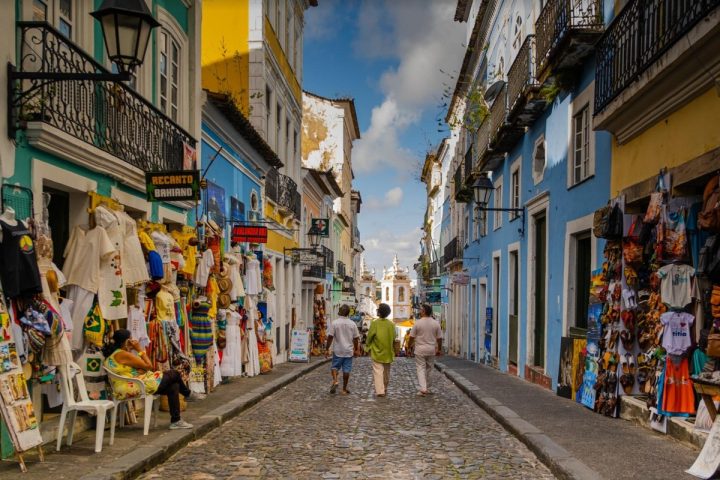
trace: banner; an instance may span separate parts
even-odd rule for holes
[[[310,330],[304,330],[292,329],[291,342],[289,357],[289,362],[310,362]]]
[[[319,266],[317,267],[325,266],[325,259],[324,255],[317,251],[313,249],[307,249],[297,248],[290,250],[292,257],[292,261],[301,265],[308,266]]]
[[[470,275],[466,273],[462,272],[454,272],[456,273],[452,273],[451,278],[453,284],[462,285],[468,285],[470,282]]]
[[[184,170],[182,171],[172,171],[146,172],[146,189],[147,201],[151,202],[166,201],[199,201],[199,193],[200,175],[198,170]]]
[[[234,225],[231,234],[231,242],[244,243],[264,244],[267,243],[267,227],[262,226],[240,225]]]

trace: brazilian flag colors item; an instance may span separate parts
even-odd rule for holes
[[[96,301],[91,309],[87,314],[84,324],[84,335],[89,344],[102,348],[107,329],[107,325],[103,317],[97,302]]]

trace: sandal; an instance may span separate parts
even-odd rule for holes
[[[635,376],[629,373],[624,373],[620,378],[620,383],[626,395],[630,395],[632,393],[635,381]]]
[[[623,346],[626,351],[632,351],[634,343],[635,338],[634,333],[630,330],[623,330],[620,334],[620,338]]]

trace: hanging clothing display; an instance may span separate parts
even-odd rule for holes
[[[691,346],[691,327],[694,321],[694,316],[688,313],[671,311],[663,314],[660,318],[664,329],[662,345],[668,354],[673,355],[683,355]]]
[[[240,271],[242,264],[242,255],[231,253],[224,255],[228,265],[229,265],[230,279],[232,283],[232,288],[230,293],[232,300],[236,300],[245,296],[246,294]]]
[[[683,414],[692,415],[696,413],[695,404],[695,396],[689,372],[689,362],[688,358],[673,358],[673,355],[667,355],[662,394],[662,410],[667,413],[672,414]]]
[[[247,295],[259,295],[262,291],[260,265],[259,261],[253,254],[252,257],[248,257],[246,264],[246,281],[245,290]]]
[[[0,228],[2,235],[0,245],[0,280],[2,284],[4,293],[7,297],[14,298],[20,296],[30,296],[42,292],[42,288],[34,244],[30,230],[19,220],[16,225],[11,225],[0,219]]]
[[[210,302],[197,300],[193,303],[192,313],[190,318],[191,330],[190,338],[192,346],[192,351],[196,361],[202,365],[204,362],[205,355],[212,344],[213,340],[212,322],[208,314],[210,307]]]
[[[242,365],[241,336],[240,327],[241,317],[238,312],[230,310],[226,315],[226,324],[225,331],[226,345],[223,351],[222,361],[220,365],[222,376],[228,377],[239,376],[242,374]]]
[[[148,336],[144,313],[138,307],[133,305],[129,308],[128,315],[128,329],[131,333],[131,337],[139,342],[140,346],[144,349],[150,344],[150,340]]]
[[[658,274],[661,279],[661,295],[662,301],[672,308],[683,308],[692,301],[692,295],[691,280],[695,272],[694,268],[688,265],[680,264],[669,264],[659,269]]]
[[[206,249],[198,260],[194,279],[194,283],[201,288],[206,288],[207,286],[211,270],[214,265],[214,258],[213,253],[210,249]]]
[[[94,294],[98,292],[100,284],[100,265],[101,261],[115,252],[115,248],[104,228],[98,227],[91,229],[87,226],[78,226],[74,228],[64,252],[65,262],[62,270],[69,286],[76,285]]]
[[[66,289],[66,296],[72,303],[72,315],[73,333],[71,346],[73,350],[81,350],[84,343],[84,338],[83,331],[85,320],[88,314],[93,308],[95,294],[77,285],[69,285]]]
[[[113,212],[99,205],[95,210],[95,219],[97,228],[104,228],[113,246],[113,252],[109,255],[101,257],[98,296],[98,302],[102,313],[105,320],[115,320],[127,317],[127,302],[125,285],[123,280],[122,261],[125,240],[124,233],[120,227],[120,223]]]
[[[118,219],[124,238],[123,246],[122,271],[124,281],[127,287],[140,284],[150,281],[147,267],[138,235],[137,224],[127,213],[121,211],[114,212]]]

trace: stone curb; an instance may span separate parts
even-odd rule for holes
[[[119,458],[110,464],[100,468],[80,478],[79,480],[130,480],[160,464],[191,442],[201,438],[267,397],[329,361],[328,359],[324,359],[307,365],[297,371],[288,373],[252,390],[229,402],[211,411],[207,412],[194,422],[195,427],[191,430],[175,430],[154,441],[142,445],[142,447]]]
[[[436,362],[435,367],[441,372],[472,400],[521,441],[559,478],[566,480],[601,480],[602,476],[575,457],[536,427],[522,418],[515,412],[496,399],[491,397],[463,376],[452,369],[448,368],[441,362]]]

